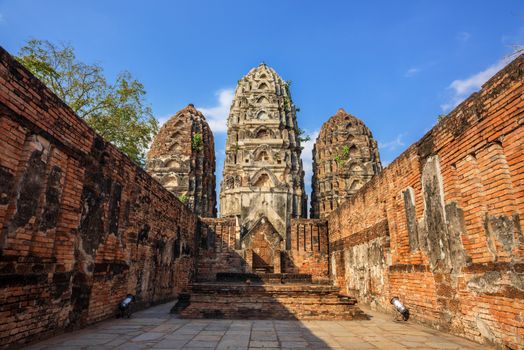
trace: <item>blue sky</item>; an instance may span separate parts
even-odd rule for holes
[[[263,61],[274,68],[285,80],[292,80],[292,99],[301,110],[298,115],[299,126],[314,136],[324,122],[341,107],[363,120],[368,125],[379,142],[382,162],[386,165],[434,125],[439,114],[448,112],[505,64],[513,45],[524,45],[524,1],[312,1],[284,0],[247,1],[53,1],[3,0],[0,4],[0,44],[14,55],[30,37],[70,43],[74,46],[80,59],[89,63],[97,62],[104,67],[106,75],[113,77],[122,70],[128,70],[145,85],[154,114],[162,121],[191,102],[203,111],[214,130],[217,154],[217,180],[220,181],[224,155],[225,121],[236,82],[253,67]],[[312,141],[304,148],[303,159],[307,170],[306,183],[310,181]]]

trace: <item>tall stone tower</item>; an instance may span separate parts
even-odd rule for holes
[[[212,132],[202,113],[196,110],[194,105],[190,104],[185,108],[179,111],[164,124],[155,138],[147,155],[146,169],[152,176],[196,213],[204,217],[216,217],[215,162],[214,140]]]
[[[271,68],[262,64],[248,72],[238,83],[228,119],[228,132],[226,146],[226,151],[220,197],[220,211],[222,217],[236,217],[239,221],[243,237],[260,222],[265,226],[268,222],[284,240],[291,218],[307,216],[307,198],[304,190],[303,171],[301,157],[301,149],[295,109],[291,98],[288,84]]]
[[[334,116],[324,123],[317,138],[313,151],[313,172],[312,187],[311,210],[310,214],[312,218],[324,218],[341,203],[348,199],[376,174],[382,170],[377,143],[374,139],[371,132],[362,121],[345,112],[341,107]]]

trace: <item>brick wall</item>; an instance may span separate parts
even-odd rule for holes
[[[316,279],[329,278],[328,239],[328,232],[327,221],[320,219],[291,219],[291,233],[290,237],[291,245],[291,250],[286,252],[283,260],[283,268],[285,272],[311,274]]]
[[[200,281],[214,281],[216,273],[226,272],[230,273],[241,272],[250,272],[251,258],[252,251],[248,249],[242,249],[240,239],[240,229],[236,227],[236,222],[234,218],[201,218],[198,241],[198,254],[197,263],[198,271],[197,276]],[[327,221],[319,219],[291,219],[290,234],[291,250],[280,249],[282,273],[292,273],[311,274],[314,280],[325,279],[329,278],[328,239]],[[243,241],[249,246],[259,248],[263,245],[254,242]]]
[[[246,272],[246,268],[245,259],[241,251],[236,250],[236,238],[238,234],[236,224],[235,218],[202,218],[198,238],[197,276],[200,281],[214,281],[216,273],[225,272]]]
[[[79,327],[113,315],[118,302],[128,293],[136,295],[139,303],[145,305],[173,298],[188,282],[194,270],[194,235],[197,218],[170,193],[115,148],[97,135],[63,103],[0,47],[0,348],[31,341],[67,329]]]
[[[482,342],[492,342],[515,349],[524,344],[524,162],[524,56],[521,56],[488,81],[479,92],[472,95],[358,192],[355,197],[340,207],[329,216],[331,270],[334,279],[345,291],[378,308],[390,310],[389,299],[396,295],[411,309],[412,317],[441,329]]]

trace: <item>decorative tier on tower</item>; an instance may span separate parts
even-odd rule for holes
[[[214,140],[212,132],[202,113],[195,109],[194,105],[190,104],[185,108],[179,111],[164,124],[155,138],[147,155],[146,170],[167,189],[175,195],[197,214],[206,217],[216,217],[215,163]]]
[[[377,144],[373,137],[371,132],[362,121],[345,112],[341,107],[335,115],[323,124],[313,150],[313,174],[312,183],[311,218],[324,218],[340,204],[353,196],[365,183],[382,170]]]
[[[289,85],[271,68],[262,63],[239,80],[228,118],[228,132],[226,146],[226,151],[220,197],[220,211],[222,217],[236,217],[239,221],[242,237],[246,237],[262,218],[267,218],[268,224],[285,240],[291,218],[307,217],[307,199],[304,189],[304,175],[301,158],[301,148],[295,108],[290,96]],[[288,238],[285,246],[289,245]]]

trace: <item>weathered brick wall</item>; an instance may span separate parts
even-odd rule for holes
[[[310,274],[316,279],[329,277],[328,238],[328,232],[327,221],[320,219],[291,219],[291,240],[291,250],[286,252],[283,260],[283,271],[291,273],[301,273]]]
[[[225,272],[232,273],[238,272],[242,273],[250,272],[250,257],[251,251],[241,248],[239,229],[234,218],[201,218],[198,241],[197,276],[200,281],[214,281],[216,274]],[[311,274],[315,280],[329,278],[328,236],[327,221],[319,219],[292,219],[290,227],[291,237],[290,235],[291,250],[280,250],[282,273],[294,273]],[[250,243],[249,244],[260,248],[260,244]]]
[[[78,327],[113,315],[118,302],[128,293],[136,295],[139,303],[148,304],[171,298],[187,284],[194,270],[194,236],[197,218],[170,193],[110,144],[99,137],[63,103],[0,47],[0,348],[34,340],[64,329]]]
[[[488,81],[479,92],[474,94],[453,111],[418,142],[412,146],[328,218],[331,249],[331,271],[336,282],[347,292],[379,308],[391,310],[389,299],[396,295],[411,309],[412,317],[453,333],[479,341],[490,341],[516,349],[524,344],[524,130],[524,56],[521,56]]]
[[[246,272],[246,268],[245,259],[240,250],[236,250],[236,245],[237,230],[235,218],[201,218],[198,240],[197,275],[198,280],[203,281],[214,281],[216,273],[225,272]]]

